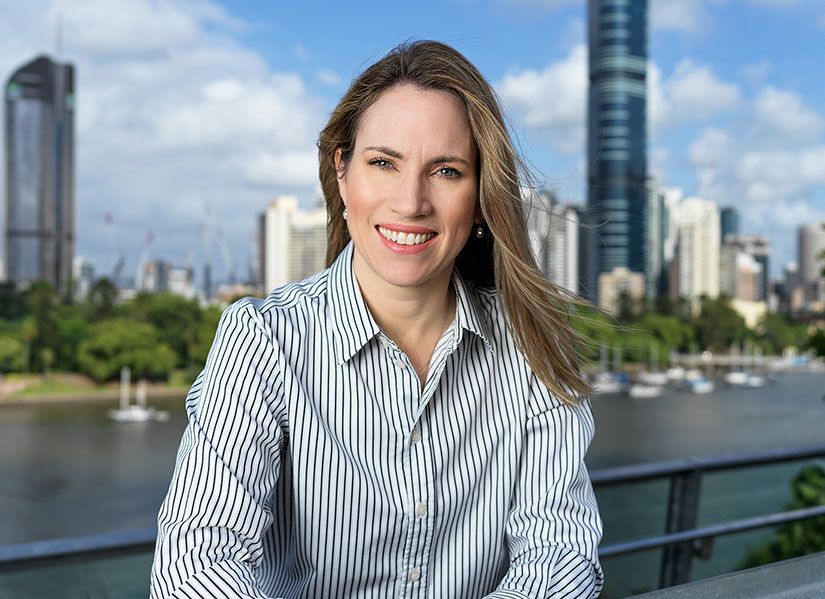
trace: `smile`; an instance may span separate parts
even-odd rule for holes
[[[433,233],[415,234],[411,233],[399,232],[379,226],[377,228],[379,232],[383,237],[400,245],[418,245],[426,242],[433,238],[437,233]]]

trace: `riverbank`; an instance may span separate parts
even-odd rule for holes
[[[0,382],[0,406],[39,405],[54,403],[103,403],[120,401],[120,387],[118,383],[97,384],[85,376],[72,373],[55,373],[48,375],[10,376]],[[174,376],[172,383],[150,383],[146,387],[148,401],[177,399],[183,400],[191,384]],[[136,389],[133,383],[130,395],[134,398]]]

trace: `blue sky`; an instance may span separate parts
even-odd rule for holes
[[[234,262],[242,269],[252,254],[256,216],[275,195],[292,194],[310,206],[317,190],[314,142],[324,119],[353,76],[396,44],[407,39],[433,38],[452,44],[474,62],[498,89],[523,152],[543,181],[569,203],[583,203],[586,78],[585,2],[578,0],[457,0],[384,3],[128,0],[0,1],[0,72],[5,74],[40,51],[54,53],[57,13],[63,14],[63,57],[78,67],[78,253],[94,259],[101,274],[111,270],[115,250],[125,252],[128,272],[134,272],[140,255],[197,265],[203,260],[202,231],[208,212],[215,241],[211,256],[219,276],[225,269],[217,240],[224,239]],[[825,0],[650,0],[649,165],[660,182],[740,209],[743,230],[770,235],[774,248],[773,274],[795,255],[796,226],[825,218],[825,92],[820,61],[825,54]],[[113,214],[114,230],[102,226],[105,212]],[[146,230],[153,231],[154,241],[146,245]]]

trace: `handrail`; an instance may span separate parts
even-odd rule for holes
[[[671,493],[666,534],[604,546],[600,550],[600,556],[604,558],[664,547],[660,586],[671,586],[689,580],[690,564],[698,549],[692,544],[697,541],[704,544],[704,554],[709,554],[709,543],[716,537],[811,518],[825,516],[825,506],[783,512],[696,528],[702,473],[797,461],[825,456],[825,445],[785,450],[778,450],[702,458],[693,458],[641,464],[604,469],[592,472],[591,479],[595,488],[660,479],[670,479]],[[11,571],[74,560],[152,552],[158,532],[155,528],[121,531],[69,538],[63,538],[0,546],[0,572]]]

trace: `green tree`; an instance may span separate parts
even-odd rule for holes
[[[117,378],[122,367],[128,366],[135,377],[157,380],[167,378],[176,363],[176,356],[170,347],[159,340],[158,332],[152,325],[132,321],[122,318],[113,318],[98,322],[90,327],[88,338],[79,344],[78,359],[81,370],[99,382],[103,382]]]
[[[42,359],[45,355],[43,350],[48,349],[55,354],[60,344],[59,331],[57,321],[57,312],[60,305],[60,298],[55,289],[49,284],[41,280],[32,284],[24,294],[24,300],[27,312],[34,320],[36,324],[36,336],[30,341],[30,349],[31,369],[37,371],[42,371],[44,367]]]
[[[95,281],[90,289],[86,305],[88,320],[95,321],[110,318],[115,315],[118,292],[114,283],[105,276]]]
[[[727,349],[734,342],[741,342],[747,338],[749,332],[745,322],[741,315],[735,311],[726,298],[716,298],[714,299],[703,299],[699,316],[695,319],[695,324],[699,343],[703,347],[715,350]]]
[[[740,567],[748,568],[825,550],[825,516],[781,525],[774,539],[749,551]],[[792,502],[786,506],[786,510],[794,510],[825,505],[825,467],[821,464],[804,466],[791,482]]]
[[[0,319],[10,320],[12,321],[21,319],[24,315],[26,311],[24,299],[23,295],[17,292],[15,284],[10,282],[0,283]]]
[[[31,372],[31,363],[32,345],[38,334],[38,329],[36,320],[32,316],[28,316],[23,319],[19,330],[21,339],[23,340],[22,349],[22,358],[24,371]]]
[[[825,329],[819,328],[811,336],[808,343],[808,348],[814,351],[818,357],[825,357]]]
[[[648,312],[634,326],[641,330],[648,331],[657,338],[665,353],[678,349],[687,350],[694,341],[694,331],[692,326],[684,322],[675,316],[670,316]]]
[[[24,349],[23,344],[18,338],[7,335],[0,335],[0,372],[18,372],[23,370],[24,366]]]
[[[77,357],[80,343],[88,336],[89,324],[86,319],[84,310],[77,306],[64,305],[59,308],[57,314],[57,323],[59,334],[59,345],[57,351],[55,364],[58,369],[68,371],[76,371],[78,367]]]
[[[201,369],[205,364],[207,356],[213,342],[222,311],[214,307],[208,307],[203,313],[196,332],[196,339],[191,358],[193,369]]]
[[[776,313],[766,313],[761,319],[756,329],[758,334],[757,338],[765,353],[774,354],[780,354],[785,348],[793,346],[800,349],[805,347],[808,342],[807,326],[803,324],[795,324],[786,317]]]
[[[201,311],[199,306],[196,302],[174,294],[168,293],[151,294],[141,293],[128,306],[127,311],[128,315],[135,320],[153,325],[157,330],[161,340],[174,350],[178,358],[177,366],[189,366],[191,359],[192,353],[197,341],[198,327],[201,320]]]

